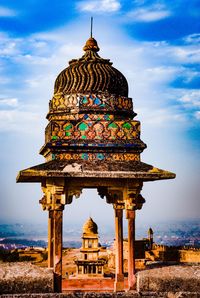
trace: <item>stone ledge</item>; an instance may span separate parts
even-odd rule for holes
[[[75,293],[61,294],[52,293],[40,294],[42,293],[34,294],[12,294],[0,295],[0,298],[200,298],[200,294],[192,292],[178,292],[174,293],[170,292],[160,293],[156,292],[140,293],[140,294],[136,292],[122,293],[89,293],[73,292]]]
[[[199,293],[200,289],[200,266],[198,265],[189,266],[185,265],[186,266],[176,265],[170,266],[164,266],[160,268],[156,268],[142,271],[137,273],[137,290],[140,294],[140,292],[170,292],[174,293],[185,292],[195,292]]]
[[[25,293],[53,293],[53,273],[51,269],[43,268],[33,265],[29,262],[17,262],[15,263],[0,263],[0,294],[4,294],[4,293],[8,294]]]

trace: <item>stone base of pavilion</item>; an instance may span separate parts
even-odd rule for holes
[[[84,278],[64,279],[62,282],[62,288],[63,292],[72,292],[76,291],[85,292],[98,292],[96,293],[103,292],[113,292],[114,290],[114,279],[108,278],[97,278],[99,277],[91,278],[86,277]],[[125,281],[126,289],[128,289],[128,280]]]
[[[114,279],[109,279],[109,278],[77,280],[63,279],[63,293],[53,293],[53,274],[51,270],[26,263],[0,263],[0,298],[7,298],[11,297],[16,298],[20,297],[29,298],[49,298],[53,297],[58,298],[98,298],[102,297],[109,298],[132,298],[146,297],[175,298],[200,298],[200,265],[169,265],[158,268],[147,269],[137,273],[137,283],[136,290],[128,292],[127,289],[127,282],[125,278],[125,292],[113,293]]]

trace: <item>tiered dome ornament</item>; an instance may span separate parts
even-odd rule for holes
[[[64,167],[77,161],[81,161],[81,167],[88,171],[94,169],[92,165],[95,162],[95,171],[104,169],[108,171],[112,170],[123,169],[123,165],[115,162],[125,162],[126,166],[132,166],[126,161],[140,161],[139,155],[146,146],[140,139],[140,122],[131,120],[136,114],[133,112],[132,99],[128,97],[128,85],[125,77],[118,70],[114,68],[109,60],[101,58],[97,53],[100,50],[94,38],[89,38],[84,47],[85,53],[82,58],[70,60],[68,67],[61,72],[56,79],[53,98],[50,103],[50,108],[47,118],[50,122],[46,130],[46,143],[41,152],[49,162],[51,160],[67,161],[67,163],[61,163]],[[106,161],[103,165],[101,161]]]
[[[134,289],[135,285],[134,264],[134,230],[135,210],[140,209],[145,201],[140,193],[142,188],[143,182],[164,179],[170,179],[176,177],[173,173],[159,169],[140,161],[140,155],[147,146],[140,140],[140,122],[133,119],[136,115],[133,110],[132,99],[128,97],[128,86],[127,81],[123,74],[112,66],[110,60],[101,58],[98,54],[99,48],[96,40],[92,36],[86,43],[84,47],[85,54],[79,59],[74,59],[69,62],[69,66],[62,71],[56,79],[53,98],[50,102],[47,118],[49,122],[45,131],[45,143],[40,152],[45,157],[46,162],[20,172],[17,178],[17,182],[41,182],[44,196],[40,202],[45,210],[49,210],[49,243],[48,252],[49,266],[54,267],[55,279],[55,291],[61,291],[62,271],[62,214],[65,204],[70,204],[74,196],[78,197],[83,188],[97,188],[101,198],[106,197],[107,203],[112,204],[115,210],[116,242],[117,251],[116,258],[115,291],[120,291],[124,289],[123,259],[123,232],[122,223],[123,209],[125,209],[128,222],[129,259],[128,272],[129,289]]]

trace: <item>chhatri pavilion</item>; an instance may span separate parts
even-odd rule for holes
[[[85,222],[83,226],[82,245],[80,252],[81,252],[81,258],[80,258],[75,261],[77,268],[77,276],[86,276],[91,277],[91,276],[95,277],[104,275],[103,274],[103,268],[106,263],[105,259],[99,258],[100,247],[99,249],[99,244],[98,227],[91,217]]]
[[[135,211],[141,209],[145,200],[141,194],[143,183],[149,181],[175,178],[175,174],[142,162],[140,156],[146,146],[140,138],[140,122],[134,119],[136,115],[133,109],[132,99],[128,95],[128,82],[122,73],[112,66],[112,62],[99,56],[99,47],[96,40],[91,35],[83,48],[84,54],[81,58],[71,60],[66,68],[56,78],[53,96],[49,103],[49,111],[47,115],[48,124],[45,130],[45,142],[39,153],[45,157],[45,162],[19,172],[17,182],[40,182],[44,194],[40,202],[42,208],[48,212],[48,266],[54,269],[54,292],[62,292],[62,234],[63,212],[65,206],[72,203],[74,197],[79,197],[83,188],[95,188],[101,198],[105,198],[107,203],[113,205],[114,211],[116,250],[116,267],[114,291],[124,291],[123,254],[123,209],[125,211],[128,227],[128,283],[130,291],[135,288],[135,258],[134,254],[135,236]]]

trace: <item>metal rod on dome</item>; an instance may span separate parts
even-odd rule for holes
[[[91,17],[91,37],[92,39],[93,31],[92,33],[93,29],[93,17]]]

